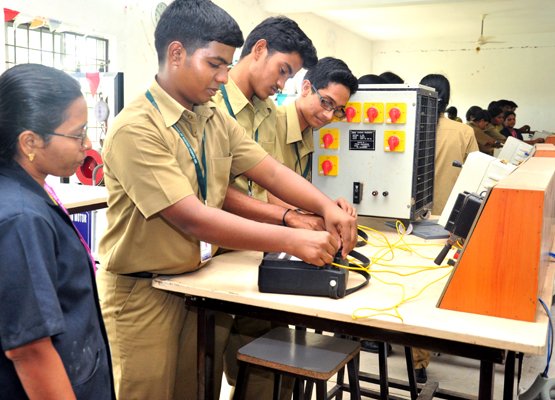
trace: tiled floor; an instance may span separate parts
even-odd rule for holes
[[[479,364],[480,362],[446,354],[433,354],[430,365],[427,369],[428,380],[438,382],[440,388],[470,395],[477,396],[478,390]],[[389,377],[406,380],[407,376],[404,352],[403,347],[394,345],[393,352],[388,358]],[[528,388],[538,374],[545,367],[545,356],[525,359],[521,383],[521,387]],[[361,371],[378,374],[378,355],[366,352],[361,352]],[[494,381],[495,386],[494,395],[495,400],[502,399],[503,393],[503,365],[497,365]],[[220,400],[229,400],[230,389],[224,380]],[[390,393],[403,398],[410,398],[407,392],[390,389]],[[555,362],[552,362],[551,374],[555,374]],[[378,390],[376,385],[368,387]],[[363,385],[370,385],[364,382]],[[515,399],[517,398],[515,389]]]

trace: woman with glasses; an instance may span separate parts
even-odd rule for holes
[[[35,64],[26,64],[13,67],[0,75],[0,221],[0,299],[2,306],[0,317],[0,379],[1,397],[8,399],[114,399],[107,342],[96,293],[92,257],[88,248],[72,224],[67,212],[45,180],[48,175],[68,177],[81,165],[91,144],[86,135],[87,107],[77,81],[59,70]]]

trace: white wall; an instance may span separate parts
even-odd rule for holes
[[[28,14],[61,20],[68,29],[81,33],[104,37],[110,40],[109,56],[110,60],[109,70],[113,72],[124,71],[125,89],[125,100],[129,101],[144,90],[151,82],[157,70],[157,62],[153,36],[155,31],[151,16],[151,10],[156,0],[97,0],[93,1],[73,0],[46,1],[42,0],[2,0],[0,5]],[[343,58],[346,62],[355,49],[364,49],[365,56],[353,58],[348,64],[357,76],[366,73],[371,66],[370,57],[371,42],[311,14],[290,15],[301,27],[313,41],[320,57],[331,56]],[[262,20],[270,15],[261,9],[256,0],[216,0],[215,3],[222,7],[237,20],[245,36]],[[3,50],[0,54],[0,70],[5,66]],[[0,39],[3,39],[3,29],[1,29]]]
[[[551,115],[551,105],[555,103],[555,37],[551,35],[539,35],[502,38],[506,43],[485,45],[479,53],[474,52],[472,44],[452,42],[444,38],[436,41],[391,42],[371,42],[317,16],[305,13],[287,15],[297,21],[313,41],[320,57],[333,56],[344,59],[357,76],[391,70],[399,74],[409,83],[417,83],[421,77],[429,73],[443,73],[450,79],[452,87],[451,104],[458,107],[459,113],[463,115],[470,106],[476,104],[485,107],[491,100],[503,98],[511,99],[518,103],[517,124],[529,123],[533,129],[555,131],[555,124]],[[110,72],[123,71],[125,75],[125,100],[129,101],[144,90],[150,83],[158,69],[153,41],[154,26],[151,19],[151,10],[156,0],[60,0],[53,2],[41,0],[0,0],[0,5],[34,15],[59,19],[75,31],[105,37],[110,40]],[[227,10],[238,22],[246,36],[254,26],[269,15],[260,8],[257,0],[214,0],[217,4]],[[4,51],[0,55],[0,69],[4,66]]]
[[[474,51],[474,44],[452,42],[448,40],[408,42],[373,42],[373,73],[380,73],[386,70],[392,70],[404,78],[407,83],[418,83],[423,76],[430,73],[441,73],[449,78],[451,85],[451,104],[457,107],[462,118],[470,106],[477,105],[486,108],[490,101],[503,98],[515,101],[520,106],[517,110],[517,127],[526,123],[536,130],[555,131],[555,123],[551,109],[555,103],[555,36],[546,34],[502,38],[506,43],[493,43],[483,46],[479,52]]]

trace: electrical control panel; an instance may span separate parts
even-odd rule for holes
[[[360,85],[356,94],[352,96],[346,106],[346,118],[341,121],[335,121],[314,133],[315,153],[313,159],[312,183],[331,198],[344,197],[354,204],[359,215],[389,217],[414,221],[428,214],[432,207],[435,148],[435,134],[437,118],[437,94],[433,89],[418,85],[395,84],[391,85]]]

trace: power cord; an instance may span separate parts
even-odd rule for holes
[[[519,400],[552,400],[551,391],[555,389],[555,379],[549,379],[548,376],[549,366],[552,356],[554,341],[554,334],[552,316],[549,309],[545,303],[541,298],[537,298],[543,307],[548,317],[548,332],[547,355],[546,366],[543,372],[538,375],[530,387],[518,396]]]

